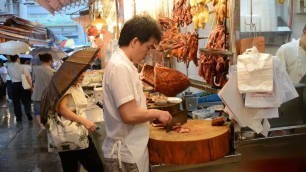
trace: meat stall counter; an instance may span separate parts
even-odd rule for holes
[[[306,118],[306,84],[299,84],[294,86],[299,96],[283,104],[278,108],[279,118],[268,119],[271,126],[267,137],[256,133],[248,127],[241,127],[238,123],[233,120],[229,126],[230,136],[228,142],[230,146],[229,152],[223,157],[202,163],[198,163],[182,164],[165,162],[151,163],[151,172],[174,171],[186,171],[190,172],[205,171],[213,172],[228,171],[233,172],[240,171],[244,172],[273,171],[306,171]],[[270,32],[254,33],[248,30],[249,26],[245,26],[247,20],[245,16],[241,16],[239,12],[250,8],[248,3],[248,7],[240,8],[240,3],[247,3],[248,1],[232,0],[230,5],[233,12],[233,21],[242,21],[237,23],[228,23],[230,43],[231,49],[236,49],[235,39],[246,38],[242,36],[265,36],[265,39],[260,38],[248,45],[242,45],[246,48],[250,48],[255,42],[260,50],[265,44],[270,45],[268,41],[274,40],[272,36],[277,40],[282,39],[280,42],[285,42],[284,38],[288,38],[289,31],[276,31]],[[201,81],[191,79],[192,87],[211,92],[217,93],[219,90],[211,87]],[[205,54],[210,53],[223,53],[223,56],[233,56],[232,63],[236,64],[236,60],[237,53],[246,51],[237,46],[237,51],[230,52],[224,51],[207,52],[207,49],[199,50]],[[273,3],[275,8],[285,8],[293,2],[288,1],[283,6],[275,1],[265,1],[265,3]],[[280,18],[275,17],[275,21],[272,22],[278,24],[285,25]],[[258,24],[263,24],[271,20],[265,20],[261,19],[262,23],[258,22]],[[240,37],[234,38],[234,33],[240,33]],[[195,159],[206,155],[199,153]],[[244,28],[247,30],[241,31],[239,28]],[[176,149],[184,149],[184,147],[180,147]],[[168,156],[175,156],[175,154],[171,154]],[[252,20],[255,22],[259,20]],[[196,148],[201,149],[201,147]]]
[[[89,70],[85,72],[85,76],[82,85],[84,91],[87,96],[88,100],[88,104],[85,112],[88,119],[92,121],[97,125],[97,129],[96,132],[90,133],[90,134],[97,149],[99,155],[103,163],[103,161],[104,161],[102,149],[101,150],[102,146],[104,140],[106,136],[105,125],[103,117],[103,93],[102,82],[104,70],[100,70]]]

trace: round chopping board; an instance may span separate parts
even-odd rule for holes
[[[229,151],[229,126],[212,126],[210,120],[188,120],[186,124],[183,125],[183,128],[189,128],[191,132],[187,133],[177,133],[176,131],[172,131],[167,133],[165,129],[151,126],[150,129],[150,137],[148,146],[149,150],[149,154],[150,162],[156,163],[169,164],[180,164],[180,165],[201,163],[215,160],[224,157]]]

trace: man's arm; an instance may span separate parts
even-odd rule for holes
[[[161,122],[165,124],[170,124],[172,119],[172,118],[171,114],[167,111],[163,111],[155,109],[146,109],[138,107],[135,100],[132,100],[124,104],[119,107],[119,110],[122,121],[126,124],[136,124],[145,122],[150,121],[154,121],[152,120],[157,119]]]
[[[282,46],[277,50],[276,55],[277,57],[281,62],[285,70],[288,72],[289,65],[287,60],[288,60],[286,56],[288,56],[288,54],[286,54],[284,45]]]

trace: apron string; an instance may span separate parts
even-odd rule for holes
[[[115,152],[116,151],[119,164],[119,168],[122,169],[121,154],[121,145],[122,141],[121,140],[117,140],[114,144],[111,152],[111,157]]]

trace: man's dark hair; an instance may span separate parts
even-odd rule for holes
[[[149,41],[150,38],[153,37],[159,42],[161,40],[162,32],[160,27],[154,19],[149,16],[135,16],[135,17],[127,21],[124,25],[120,33],[120,37],[118,43],[120,47],[123,46],[128,46],[131,41],[136,37],[138,38],[141,43],[145,43],[145,42]]]
[[[18,55],[12,55],[11,54],[10,59],[12,62],[16,62],[19,57]]]
[[[39,57],[40,61],[45,62],[47,62],[52,61],[52,57],[51,54],[47,53],[43,54],[40,54]]]

